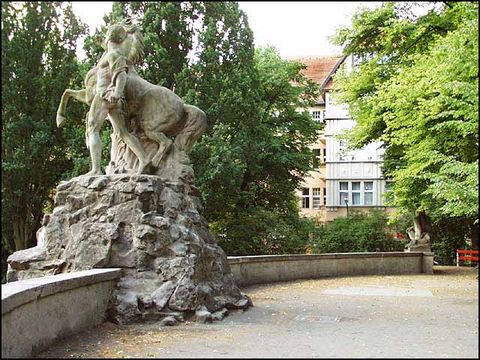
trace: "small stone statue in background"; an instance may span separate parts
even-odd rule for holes
[[[430,235],[426,232],[422,232],[418,218],[414,218],[414,226],[407,229],[407,233],[411,241],[405,246],[405,251],[410,252],[410,251],[431,252]]]

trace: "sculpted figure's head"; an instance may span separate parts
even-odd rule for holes
[[[127,35],[127,33],[123,26],[119,24],[115,24],[111,26],[110,26],[107,32],[106,37],[106,42],[111,41],[115,43],[121,43],[126,39]]]
[[[144,44],[143,37],[141,33],[141,28],[137,25],[133,23],[131,19],[127,19],[115,24],[111,25],[108,30],[102,43],[102,47],[107,51],[107,43],[112,42],[120,45],[120,48],[127,58],[130,61],[134,64],[141,63],[144,57]]]

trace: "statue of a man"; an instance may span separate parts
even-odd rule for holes
[[[127,37],[127,33],[123,26],[116,24],[110,27],[106,35],[106,45],[107,49],[97,65],[95,94],[88,114],[87,123],[87,145],[90,151],[92,163],[92,170],[85,175],[98,175],[102,174],[100,166],[102,150],[102,145],[100,137],[100,130],[108,115],[114,130],[118,135],[136,155],[139,160],[139,165],[137,173],[145,173],[151,163],[140,141],[133,135],[128,132],[125,121],[125,108],[126,104],[125,95],[125,88],[128,69],[126,49],[122,48],[122,44]]]

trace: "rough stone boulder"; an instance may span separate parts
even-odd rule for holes
[[[209,231],[207,222],[201,215],[201,203],[198,190],[187,183],[173,183],[151,175],[122,175],[82,176],[60,183],[57,189],[53,213],[44,217],[43,245],[11,254],[8,260],[9,266],[7,277],[9,281],[72,271],[103,267],[123,267],[123,275],[113,292],[108,311],[108,318],[119,323],[128,323],[145,320],[156,320],[168,318],[168,324],[191,317],[200,321],[223,318],[229,309],[245,309],[252,304],[250,299],[237,288],[225,254]]]

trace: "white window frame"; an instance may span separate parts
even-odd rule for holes
[[[320,209],[322,204],[321,203],[321,188],[312,188],[312,208],[315,209]]]
[[[325,123],[324,114],[324,110],[313,110],[311,113],[312,118],[316,121],[316,122]]]
[[[374,192],[374,182],[372,181],[363,181],[364,202],[363,200],[364,205],[369,206],[373,206],[374,200],[373,194]],[[371,203],[367,203],[365,194],[371,194]],[[367,189],[366,186],[367,182],[369,184],[371,184],[371,189]]]
[[[354,206],[362,205],[361,193],[361,189],[362,181],[352,181],[351,184],[351,196],[352,202],[351,200],[351,205]],[[354,194],[357,195],[358,193],[358,203],[355,203],[354,200]],[[354,184],[358,184],[358,189],[354,189]]]
[[[339,200],[340,206],[345,206],[344,199],[347,198],[349,206],[374,206],[375,201],[374,192],[375,186],[375,182],[370,180],[366,181],[360,180],[354,181],[339,181],[338,189],[339,193]],[[371,196],[372,202],[367,204],[365,201],[365,194],[372,194]],[[341,189],[341,184],[346,182],[348,190]],[[372,185],[370,190],[365,189],[367,183]],[[358,199],[358,203],[354,203],[354,198]],[[356,185],[354,190],[354,184],[359,184],[359,186]]]
[[[346,194],[346,198],[349,203],[349,183],[351,182],[345,181],[340,181],[339,184],[339,202],[341,206],[345,206],[345,201],[344,203],[345,198],[343,197],[342,199],[342,194]],[[342,183],[348,184],[347,185],[347,189],[342,189]]]

